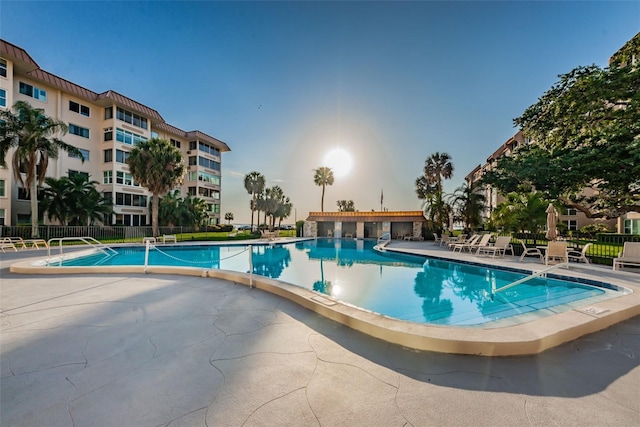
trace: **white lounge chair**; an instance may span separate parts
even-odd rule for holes
[[[469,239],[456,240],[449,242],[448,247],[449,249],[453,249],[454,245],[459,244],[463,245],[465,244],[470,245],[474,244],[479,240],[481,236],[477,234],[473,234]]]
[[[593,244],[591,243],[587,243],[582,249],[581,251],[573,250],[569,250],[567,256],[568,254],[569,261],[583,262],[587,264],[589,264],[589,260],[586,256],[586,254],[589,249]]]
[[[491,254],[494,259],[497,255],[504,256],[507,250],[509,249],[510,245],[511,236],[498,236],[495,243],[491,246],[487,246],[479,247],[476,254],[484,253]]]
[[[544,256],[540,249],[536,247],[534,247],[528,248],[525,244],[525,243],[521,241],[521,244],[523,248],[523,252],[520,258],[519,262],[522,262],[526,255],[535,255],[539,257],[541,262],[545,261],[544,260]]]
[[[618,257],[613,259],[613,270],[618,270],[621,266],[630,265],[636,266],[640,266],[640,242],[625,242],[623,248]]]
[[[461,253],[464,249],[468,249],[470,253],[476,248],[476,252],[480,247],[487,246],[492,236],[491,234],[484,234],[480,239],[472,244],[464,244],[466,243],[454,244],[453,249],[454,253],[458,248]]]
[[[555,260],[562,262],[568,263],[568,256],[567,243],[564,241],[550,241],[547,246],[547,248],[544,259],[545,259],[545,264],[548,265],[550,261]]]

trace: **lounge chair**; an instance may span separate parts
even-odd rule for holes
[[[630,265],[636,266],[640,266],[640,242],[625,242],[623,248],[618,257],[613,259],[613,270],[618,270],[621,266]]]
[[[448,247],[449,249],[453,249],[454,245],[459,244],[474,244],[479,240],[481,236],[477,234],[475,234],[468,239],[456,240],[449,242]]]
[[[491,254],[494,259],[497,255],[504,256],[507,250],[509,249],[510,245],[511,236],[498,236],[494,245],[490,246],[479,247],[476,254],[484,253]]]
[[[492,236],[491,234],[484,234],[479,240],[471,244],[462,243],[456,244],[453,247],[454,253],[458,248],[461,253],[464,249],[468,249],[470,253],[475,249],[477,250],[481,247],[487,246]]]
[[[567,243],[564,241],[550,241],[548,244],[544,259],[545,259],[545,264],[549,265],[550,261],[555,260],[562,262],[568,263],[568,256]]]
[[[523,252],[520,258],[519,262],[522,262],[526,255],[535,255],[539,257],[541,262],[545,261],[544,260],[544,256],[540,249],[536,247],[532,247],[530,248],[526,246],[524,242],[520,241],[523,248]]]
[[[586,254],[592,243],[587,243],[582,249],[581,251],[573,250],[569,250],[567,255],[568,255],[569,262],[570,261],[583,262],[587,264],[589,264],[589,260],[586,256]]]
[[[443,232],[440,242],[440,246],[447,245],[450,241],[450,237],[448,234],[444,233]]]

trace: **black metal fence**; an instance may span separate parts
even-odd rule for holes
[[[640,235],[605,233],[599,233],[594,236],[575,233],[569,236],[564,236],[560,238],[566,240],[570,248],[574,250],[581,251],[589,242],[592,245],[587,249],[586,256],[592,263],[596,264],[613,265],[613,259],[619,256],[625,242],[629,241],[634,242],[640,242]],[[518,256],[524,251],[520,242],[524,242],[527,247],[532,247],[546,245],[548,241],[543,234],[521,233],[512,233],[513,242],[514,254]]]

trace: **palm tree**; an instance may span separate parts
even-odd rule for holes
[[[96,188],[99,183],[96,181],[90,181],[88,176],[81,174],[73,174],[68,178],[69,186],[69,208],[72,213],[70,217],[70,225],[90,225],[95,221],[103,222],[105,217],[112,214],[111,200],[107,200]]]
[[[127,160],[132,178],[152,193],[152,228],[154,237],[158,237],[158,215],[159,197],[180,183],[183,177],[185,170],[180,150],[176,148],[167,140],[156,138],[140,142],[131,152]]]
[[[442,179],[449,179],[452,177],[454,168],[449,154],[436,152],[429,157],[425,162],[424,171],[424,176],[431,185],[436,185],[437,191],[441,193],[443,192],[442,185]]]
[[[463,185],[454,191],[451,204],[454,208],[454,219],[463,221],[467,230],[477,229],[482,224],[482,213],[485,208],[485,197],[481,192],[481,186],[476,183],[468,185]]]
[[[182,225],[183,211],[183,200],[180,195],[180,190],[176,190],[168,193],[159,200],[158,213],[159,217],[158,218],[159,224],[165,225],[171,227],[171,228],[177,225]]]
[[[46,177],[45,182],[46,186],[43,190],[43,196],[39,207],[43,213],[47,213],[47,217],[50,221],[54,219],[64,226],[66,225],[71,213],[68,200],[70,191],[70,184],[67,177],[56,179],[52,177]]]
[[[325,189],[327,185],[333,185],[334,181],[334,177],[332,169],[328,167],[320,167],[314,170],[314,183],[319,186],[322,186],[321,211],[322,213],[324,210],[323,208],[324,204]]]
[[[45,181],[49,159],[57,159],[60,149],[80,158],[84,163],[84,158],[79,149],[60,140],[56,135],[64,135],[68,129],[67,125],[63,122],[46,116],[43,109],[34,108],[28,103],[24,101],[17,101],[13,107],[14,113],[8,110],[0,110],[0,165],[6,165],[5,158],[10,148],[16,147],[12,160],[12,165],[15,178],[25,189],[30,196],[31,204],[31,210],[32,238],[39,238],[38,223],[38,185],[42,185]],[[24,172],[26,178],[23,178],[21,168]]]
[[[257,199],[258,194],[262,193],[265,187],[265,179],[263,175],[257,171],[253,171],[246,175],[244,181],[244,186],[248,193],[252,196],[251,211],[251,230],[253,230],[253,225],[254,211],[258,208]],[[258,222],[259,224],[259,217]]]
[[[229,225],[231,221],[234,220],[234,216],[232,212],[228,212],[226,213],[225,214],[225,220],[229,221],[228,222]]]

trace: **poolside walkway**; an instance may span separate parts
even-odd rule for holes
[[[34,251],[0,254],[0,425],[5,426],[407,426],[500,426],[539,425],[632,427],[640,424],[640,316],[535,356],[493,358],[412,351],[358,333],[277,296],[219,279],[171,275],[108,274],[92,275],[21,275],[10,273],[7,266],[16,261],[44,254]],[[409,242],[394,247],[417,251],[435,250],[429,243]]]

